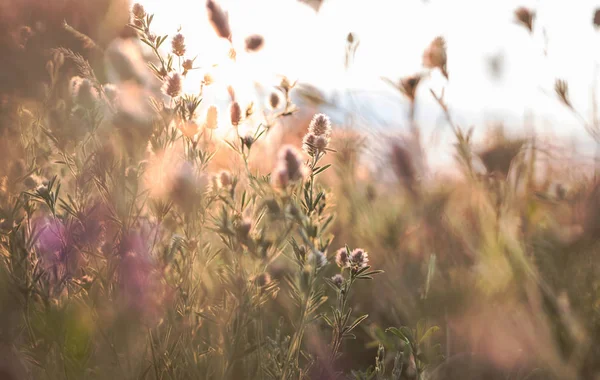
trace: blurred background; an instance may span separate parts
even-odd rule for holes
[[[228,41],[216,38],[209,23],[203,22],[206,12],[203,2],[143,0],[141,4],[163,16],[155,21],[157,32],[173,35],[178,28],[186,35],[189,52],[202,51],[196,62],[204,67],[219,63],[222,87],[232,83],[243,96],[265,102],[268,85],[278,83],[280,74],[298,80],[314,96],[299,97],[328,113],[339,124],[371,131],[373,136],[407,130],[407,110],[410,102],[383,78],[394,80],[421,72],[423,51],[434,37],[443,36],[447,42],[449,82],[438,72],[434,72],[418,87],[416,119],[421,129],[429,164],[435,169],[448,170],[452,163],[451,132],[430,92],[444,89],[446,101],[452,111],[455,122],[466,128],[474,126],[474,140],[480,143],[492,126],[503,125],[509,134],[536,133],[556,148],[569,150],[572,159],[589,161],[596,148],[578,119],[558,101],[554,93],[555,79],[568,81],[574,107],[585,117],[591,117],[593,110],[591,96],[597,86],[600,51],[600,33],[593,22],[594,13],[600,2],[592,0],[573,1],[465,0],[448,1],[330,0],[321,1],[267,0],[248,1],[224,0],[221,5],[229,11],[233,32],[233,44],[238,50],[237,64],[227,64]],[[535,9],[535,25],[532,32],[515,20],[514,12],[520,5]],[[244,39],[255,32],[265,37],[264,47],[257,53],[244,53]],[[198,88],[201,76],[198,72],[196,79],[191,75],[185,86],[192,91]],[[214,101],[227,102],[227,93],[214,86]],[[353,34],[355,47],[348,58],[347,35]]]

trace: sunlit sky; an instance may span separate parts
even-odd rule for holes
[[[549,0],[545,1],[489,0],[326,0],[318,12],[297,0],[223,0],[219,3],[229,12],[234,44],[238,52],[237,64],[227,66],[228,42],[217,38],[207,21],[204,0],[141,0],[149,12],[156,13],[154,27],[158,33],[173,35],[180,26],[186,38],[190,58],[198,54],[197,63],[204,68],[219,62],[222,69],[212,71],[216,78],[232,84],[241,96],[253,97],[256,93],[254,81],[269,85],[277,83],[277,73],[315,85],[329,96],[335,96],[343,107],[359,115],[371,129],[381,131],[401,128],[406,125],[405,112],[406,102],[392,87],[381,80],[382,75],[394,79],[420,71],[422,51],[435,36],[442,35],[447,40],[449,83],[436,72],[421,87],[417,96],[421,105],[417,116],[426,131],[433,131],[441,116],[429,92],[430,87],[437,92],[444,86],[447,100],[458,123],[466,127],[474,125],[477,132],[483,132],[482,124],[493,120],[502,121],[515,131],[523,130],[524,120],[530,120],[536,131],[561,136],[560,141],[588,139],[576,118],[559,103],[553,93],[554,80],[559,77],[568,81],[573,105],[587,118],[591,118],[591,92],[600,55],[600,33],[592,24],[593,12],[600,4],[599,0]],[[537,11],[533,35],[514,21],[513,11],[519,6],[527,6]],[[353,65],[349,70],[344,70],[345,38],[350,31],[361,41]],[[257,53],[244,53],[243,46],[244,37],[256,33],[265,36],[265,47]],[[490,75],[487,60],[498,53],[503,55],[504,69],[501,80],[494,80]],[[186,83],[188,90],[197,91],[200,73]],[[207,92],[214,102],[224,101],[227,95]]]

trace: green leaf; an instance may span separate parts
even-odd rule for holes
[[[363,321],[368,318],[368,314],[365,314],[355,320],[352,325],[351,325],[347,328],[346,332],[350,332],[351,331],[355,328]]]
[[[418,343],[421,344],[425,342],[429,339],[430,339],[432,335],[440,330],[440,327],[438,326],[432,326],[426,331],[420,339]]]

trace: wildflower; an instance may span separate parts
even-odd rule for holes
[[[232,125],[237,127],[240,123],[242,119],[242,113],[241,108],[238,102],[234,101],[230,104],[230,120]]]
[[[250,51],[255,52],[261,49],[264,43],[264,38],[260,35],[255,35],[257,34],[249,36],[245,39],[245,47],[246,51]]]
[[[287,77],[283,77],[280,83],[280,87],[286,92],[288,92],[294,87],[295,83],[291,83]]]
[[[303,164],[298,151],[292,145],[286,145],[280,149],[279,154],[278,165],[274,179],[280,187],[285,187],[290,182],[295,182],[301,180],[305,175],[306,169]]]
[[[264,272],[255,277],[254,281],[257,286],[260,287],[264,287],[270,284],[271,282],[271,277],[269,273],[265,272]]]
[[[216,106],[212,105],[207,110],[205,126],[208,129],[216,129],[218,126],[218,110]]]
[[[199,131],[199,127],[197,123],[192,120],[188,120],[181,123],[180,129],[185,136],[189,138],[193,138]]]
[[[349,266],[350,265],[349,256],[347,249],[345,247],[339,249],[336,254],[335,260],[337,265],[341,268],[345,268]]]
[[[417,178],[417,174],[412,155],[404,143],[397,141],[392,143],[390,155],[391,166],[397,178],[411,189]]]
[[[344,281],[344,277],[340,274],[335,274],[331,279],[332,282],[340,289]]]
[[[239,240],[244,241],[248,239],[250,233],[251,227],[251,221],[247,219],[244,219],[238,222],[235,228]]]
[[[530,32],[532,32],[533,24],[533,20],[535,16],[535,13],[529,9],[525,7],[519,7],[519,8],[515,10],[514,14],[517,21],[527,28]]]
[[[429,69],[439,68],[444,76],[448,79],[448,75],[446,69],[447,60],[446,45],[444,38],[439,36],[434,39],[426,49],[423,54],[423,66]]]
[[[310,156],[314,156],[316,155],[315,142],[317,137],[313,133],[309,133],[305,135],[303,139],[303,143],[302,147],[305,152]]]
[[[400,82],[400,89],[409,99],[412,103],[415,99],[416,91],[421,78],[422,77],[418,74],[403,78],[402,78]]]
[[[221,187],[228,187],[232,185],[232,177],[230,172],[224,170],[219,173],[219,183]]]
[[[247,135],[243,137],[242,138],[242,144],[248,149],[250,149],[254,143],[255,141],[254,137],[251,135]]]
[[[132,14],[138,19],[143,19],[146,15],[146,13],[144,7],[140,4],[139,3],[135,3],[132,8]]]
[[[572,107],[569,96],[568,89],[568,84],[566,81],[558,79],[555,83],[555,91],[562,103],[566,105],[566,106],[570,108]]]
[[[233,87],[228,85],[227,90],[230,97],[231,101],[235,101],[236,96],[235,95],[235,91]]]
[[[328,262],[326,257],[324,253],[320,251],[316,250],[313,250],[308,256],[308,258],[309,262],[313,264],[317,269],[321,268],[327,265]]]
[[[329,138],[325,136],[317,136],[313,133],[309,133],[304,136],[303,141],[303,149],[309,156],[313,157],[325,152],[326,149],[329,143]]]
[[[180,73],[171,73],[165,81],[163,88],[164,93],[173,98],[177,97],[181,94],[182,88],[182,79]]]
[[[211,85],[213,82],[213,78],[209,73],[205,73],[203,79],[203,84],[209,86],[207,85]]]
[[[350,262],[352,267],[355,268],[362,268],[367,266],[369,261],[368,257],[368,253],[362,249],[358,248],[354,250],[353,250],[350,256]]]
[[[179,57],[181,57],[185,54],[186,50],[185,41],[185,37],[180,32],[173,37],[172,42],[172,50],[173,54]]]
[[[184,69],[184,74],[193,69],[193,65],[194,61],[190,59],[186,59],[182,64],[182,68]]]
[[[600,25],[600,7],[598,10],[597,8],[594,14],[593,23],[593,24],[595,27],[599,27]]]
[[[229,24],[228,13],[223,10],[214,0],[207,0],[206,6],[208,13],[209,20],[212,26],[216,33],[219,37],[227,39],[231,41],[231,30]]]
[[[248,118],[254,113],[254,102],[250,102],[247,106],[245,112],[245,117]]]
[[[313,133],[316,136],[324,136],[329,137],[331,133],[332,128],[331,127],[331,123],[329,117],[324,114],[316,114],[311,121],[309,128],[309,132]]]
[[[71,88],[73,100],[79,105],[85,108],[92,108],[96,103],[98,99],[98,92],[90,80],[84,78],[76,77],[71,78]]]
[[[272,92],[270,95],[269,100],[269,104],[272,109],[276,109],[279,106],[281,98],[277,92]]]
[[[288,173],[285,167],[277,167],[274,174],[272,177],[272,180],[274,184],[281,188],[286,188],[289,183],[289,178]]]

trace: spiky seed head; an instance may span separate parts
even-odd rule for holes
[[[246,51],[252,52],[256,52],[262,48],[264,44],[264,40],[263,36],[256,34],[249,36],[245,39],[245,47]]]
[[[350,256],[347,249],[344,247],[339,249],[336,253],[336,255],[335,260],[337,265],[341,268],[345,268],[349,267],[350,263]]]
[[[309,132],[313,133],[316,136],[324,136],[329,137],[332,131],[330,119],[327,115],[321,113],[315,115],[311,121],[309,127]]]
[[[242,113],[241,108],[238,102],[234,101],[230,104],[230,120],[232,125],[237,127],[240,123],[242,119]]]
[[[350,259],[351,265],[354,268],[362,268],[367,266],[369,261],[368,257],[368,253],[362,249],[358,248],[352,251]]]
[[[557,79],[555,83],[555,91],[561,102],[571,109],[572,106],[570,99],[568,89],[568,84],[565,80]]]
[[[218,126],[218,109],[215,105],[211,105],[207,110],[205,126],[208,129],[216,129]]]
[[[180,32],[173,37],[172,42],[172,50],[173,54],[179,57],[181,57],[185,54],[186,50],[185,41],[185,37]]]
[[[209,20],[218,37],[227,39],[231,41],[231,29],[230,29],[228,13],[224,11],[216,1],[212,0],[207,0],[206,5]]]
[[[331,280],[335,286],[339,287],[340,289],[344,282],[344,277],[340,274],[335,274],[331,279]]]
[[[164,93],[172,98],[178,97],[182,91],[182,76],[178,73],[172,73],[168,75],[164,83],[163,88]]]

